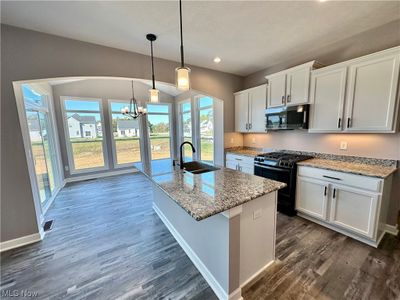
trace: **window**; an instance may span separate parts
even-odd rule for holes
[[[31,149],[33,163],[39,197],[43,212],[48,206],[49,200],[55,195],[56,189],[60,187],[61,182],[58,164],[59,157],[56,149],[54,128],[52,125],[52,115],[49,108],[48,95],[37,91],[28,84],[23,84],[22,89],[24,104],[26,112],[26,119]]]
[[[213,98],[209,97],[199,97],[198,100],[199,132],[200,142],[200,160],[208,162],[214,162],[214,117]]]
[[[131,118],[121,114],[121,109],[129,105],[129,101],[118,101],[110,100],[109,105],[111,117],[111,121],[113,145],[114,166],[126,166],[130,164],[136,163],[141,161],[141,144],[140,125],[139,120],[134,120]]]
[[[192,142],[192,119],[191,104],[190,100],[189,100],[179,104],[179,123],[180,139],[180,143],[187,141]],[[185,145],[183,149],[185,160],[193,160],[193,155],[191,147],[189,145]]]
[[[151,156],[151,160],[171,159],[171,136],[170,113],[170,104],[148,104],[147,107],[148,116],[147,114],[148,123],[147,121],[150,141]]]
[[[66,97],[62,97],[64,121],[66,132],[67,151],[71,173],[84,172],[105,169],[108,167],[105,142],[103,135],[103,130],[102,109],[101,100],[93,99],[79,99]]]

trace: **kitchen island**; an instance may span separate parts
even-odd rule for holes
[[[275,257],[275,244],[277,201],[277,190],[286,187],[283,183],[225,168],[201,174],[194,174],[172,167],[168,172],[161,174],[155,174],[148,170],[142,171],[154,183],[153,200],[153,208],[163,222],[220,299],[241,299],[241,288],[254,278],[273,262]]]

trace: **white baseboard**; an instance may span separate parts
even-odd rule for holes
[[[219,299],[225,300],[242,300],[240,288],[228,295],[215,278],[212,274],[203,263],[201,260],[175,228],[161,211],[155,203],[153,203],[153,208],[157,214],[182,248],[210,286],[215,293]]]
[[[241,284],[241,288],[245,287],[248,284],[263,272],[270,266],[274,263],[274,260],[273,260],[269,262],[263,267],[250,277]]]
[[[119,170],[108,172],[96,173],[92,174],[77,176],[66,178],[65,177],[65,182],[68,183],[86,180],[93,179],[102,178],[106,177],[119,175],[131,173],[136,173],[140,171],[135,168],[130,168],[128,169]]]
[[[44,235],[43,230],[41,232],[25,236],[11,240],[6,241],[0,243],[0,252],[2,252],[16,248],[33,243],[41,241]]]
[[[395,226],[387,224],[385,226],[385,232],[391,234],[395,236],[397,236],[399,232],[398,225]]]

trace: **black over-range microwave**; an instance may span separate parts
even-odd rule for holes
[[[281,130],[304,129],[308,129],[309,109],[309,105],[308,105],[288,106],[290,107],[285,106],[277,107],[267,108],[265,112],[266,122],[266,130]]]

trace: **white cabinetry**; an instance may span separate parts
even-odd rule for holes
[[[399,66],[400,58],[400,46],[321,69],[312,71],[311,82],[311,117],[310,132],[395,132],[397,123]]]
[[[267,85],[265,84],[263,85],[246,90],[235,93],[235,130],[238,132],[265,132],[265,115],[267,92]]]
[[[386,224],[386,217],[389,201],[389,197],[392,177],[383,179],[334,171],[326,170],[303,166],[299,166],[298,171],[296,194],[296,208],[299,215],[371,245],[377,247],[380,240],[383,236]]]
[[[265,77],[268,81],[268,107],[274,107],[288,105],[286,106],[304,104],[309,103],[309,92],[310,74],[316,61],[311,61],[311,62],[288,69]]]
[[[240,155],[230,153],[226,153],[226,168],[228,168],[244,172],[250,174],[254,174],[254,158],[252,157]]]

